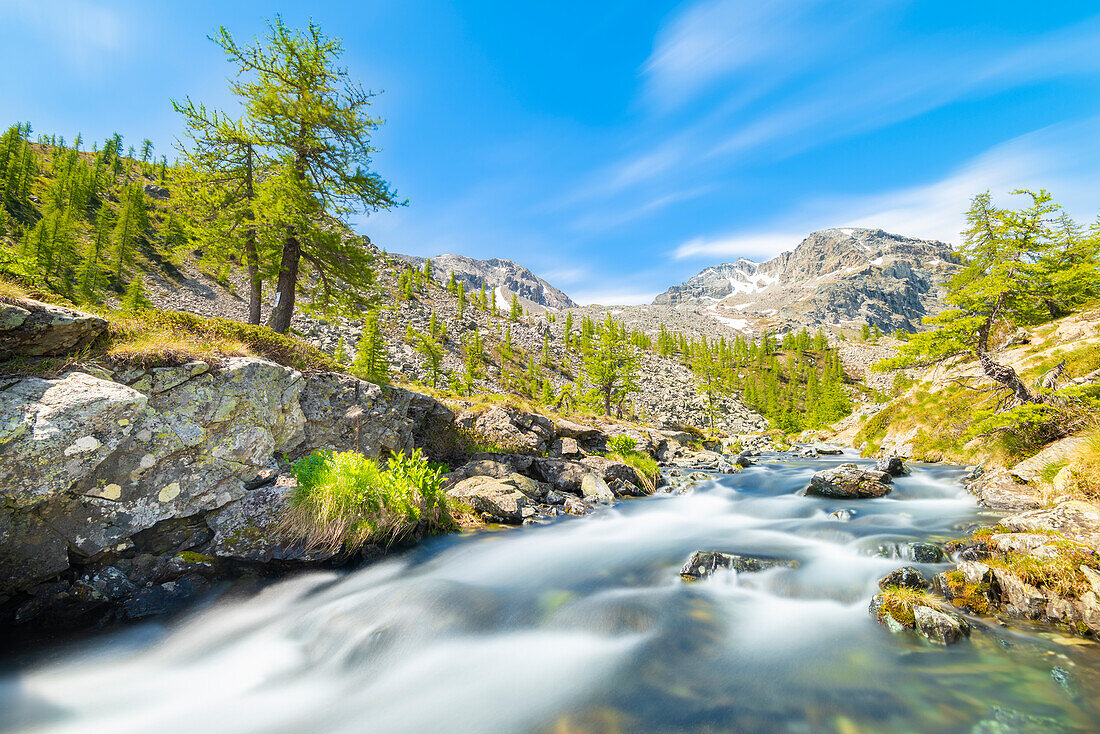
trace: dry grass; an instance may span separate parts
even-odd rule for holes
[[[1084,444],[1077,454],[1070,460],[1064,469],[1065,482],[1062,488],[1072,496],[1100,506],[1100,429],[1094,428],[1086,434]]]
[[[1053,541],[1050,545],[1058,549],[1056,554],[1040,556],[1020,553],[1008,553],[1001,556],[995,556],[985,561],[988,565],[1008,570],[1026,583],[1039,588],[1049,590],[1062,597],[1076,599],[1092,588],[1080,568],[1083,564],[1097,569],[1099,565],[1096,554],[1087,547],[1067,540]]]
[[[244,342],[199,330],[175,329],[142,316],[115,316],[110,322],[107,345],[104,356],[110,361],[141,367],[165,366],[194,361],[202,361],[212,364],[220,363],[224,358],[238,356],[255,356]]]
[[[880,611],[880,616],[887,613],[898,622],[910,628],[915,626],[915,617],[913,611],[913,606],[933,606],[930,595],[924,590],[894,586],[886,588],[882,593],[883,602]]]

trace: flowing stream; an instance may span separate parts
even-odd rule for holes
[[[1095,731],[1100,724],[1100,653],[1097,646],[1050,632],[989,624],[976,628],[970,639],[945,649],[884,631],[866,613],[878,578],[909,561],[875,554],[905,552],[908,542],[958,537],[975,521],[992,521],[960,486],[961,469],[917,464],[885,499],[838,501],[799,496],[813,472],[852,457],[786,461],[767,455],[743,473],[701,482],[689,494],[661,494],[542,526],[439,538],[358,571],[300,574],[247,596],[216,601],[170,623],[142,624],[0,660],[0,731],[78,734],[137,734],[177,732],[801,732],[1006,732]],[[717,550],[797,559],[802,565],[750,574],[723,573],[693,584],[680,581],[678,568],[694,550]],[[856,513],[846,522],[830,516],[842,508]],[[948,566],[916,564],[930,576]]]

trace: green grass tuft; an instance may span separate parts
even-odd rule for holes
[[[391,545],[395,543],[454,529],[455,525],[441,487],[442,479],[439,467],[430,465],[417,449],[409,456],[399,453],[391,457],[386,468],[356,452],[334,453],[323,449],[300,459],[293,468],[298,484],[291,495],[282,522],[283,528],[311,548],[352,551],[368,544]]]

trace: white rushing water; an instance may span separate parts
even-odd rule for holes
[[[742,473],[700,484],[692,493],[635,499],[585,518],[564,518],[545,526],[436,539],[419,548],[355,571],[300,574],[246,597],[216,602],[169,624],[145,624],[19,658],[0,673],[0,730],[58,734],[143,734],[154,732],[897,731],[976,731],[999,710],[1086,731],[1092,710],[1050,679],[1051,665],[1061,665],[1087,681],[1097,671],[1096,657],[1038,636],[1010,630],[976,632],[971,640],[946,650],[885,633],[866,614],[878,578],[909,561],[875,555],[880,547],[905,549],[907,542],[955,537],[982,514],[958,483],[959,469],[920,466],[886,498],[843,502],[800,496],[812,473],[837,460],[767,461]],[[693,550],[716,550],[795,559],[800,566],[739,575],[727,571],[693,585],[680,581],[678,568]],[[856,512],[847,523],[829,516],[840,508]],[[947,566],[915,564],[931,576]]]

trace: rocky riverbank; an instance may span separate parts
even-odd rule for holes
[[[627,436],[640,454],[666,460],[682,454],[693,435],[609,420],[581,423],[501,405],[452,404],[402,388],[381,387],[342,373],[301,371],[255,356],[146,367],[99,361],[80,363],[56,376],[13,376],[0,380],[0,490],[0,624],[33,627],[77,627],[145,617],[176,610],[220,582],[247,574],[276,575],[313,565],[343,565],[383,554],[388,549],[370,546],[351,554],[306,547],[280,524],[294,481],[290,463],[316,449],[355,450],[374,460],[420,448],[430,459],[454,466],[443,486],[468,523],[530,523],[561,514],[585,514],[597,505],[652,491],[652,481],[627,464],[605,457],[611,437]],[[44,357],[93,341],[107,326],[101,318],[53,307],[31,311],[6,305],[1,345],[25,353],[28,342]]]

